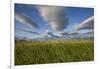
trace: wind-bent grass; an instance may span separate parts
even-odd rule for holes
[[[70,62],[86,61],[93,61],[94,59],[94,44],[93,40],[50,40],[46,41],[16,41],[15,44],[16,45],[15,48],[15,65],[24,65],[35,64],[39,64],[54,63]]]

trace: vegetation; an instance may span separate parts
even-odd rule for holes
[[[15,65],[22,65],[35,64],[39,64],[54,63],[70,62],[86,61],[93,61],[94,59],[94,44],[93,40],[89,40],[82,39],[78,40],[56,40],[40,41],[15,41]]]

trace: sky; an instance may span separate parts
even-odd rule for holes
[[[15,4],[15,12],[21,13],[20,12],[31,18],[35,23],[37,23],[38,26],[40,26],[36,29],[31,28],[26,25],[21,23],[15,19],[15,35],[18,35],[23,37],[34,38],[41,38],[42,37],[42,34],[44,34],[46,29],[47,29],[51,32],[57,35],[58,35],[58,33],[52,29],[52,28],[48,23],[48,22],[43,19],[40,14],[37,8],[36,9],[36,5],[22,4]],[[71,7],[67,6],[65,9],[66,16],[68,17],[68,26],[65,26],[67,27],[63,30],[66,31],[71,32],[75,31],[75,26],[77,25],[86,19],[92,16],[94,16],[94,9],[93,8],[89,8],[77,7]],[[34,35],[34,34],[19,30],[21,29],[30,30],[31,31],[40,33],[41,35]]]

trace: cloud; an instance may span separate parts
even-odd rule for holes
[[[26,25],[32,28],[38,28],[38,25],[35,23],[37,22],[35,22],[29,17],[22,13],[19,13],[15,12],[15,19],[21,23]]]
[[[52,37],[59,38],[59,36],[55,35],[51,32],[50,33],[47,29],[44,34],[45,37],[51,36]],[[23,29],[16,29],[20,31],[26,32],[37,35],[43,35],[43,34],[36,32],[31,31]]]
[[[65,7],[51,6],[36,6],[36,8],[38,8],[40,14],[44,19],[46,21],[50,24],[53,30],[57,31],[61,31],[65,29],[67,27],[68,23],[68,18],[66,17],[65,8]]]
[[[70,32],[69,35],[77,35],[81,33],[78,32]]]
[[[27,31],[29,30],[25,31],[33,34],[39,35],[39,33],[31,31]]]
[[[27,30],[23,29],[19,29],[20,31],[27,32],[32,34],[39,35],[39,33]]]
[[[91,31],[83,33],[83,36],[85,34],[90,35],[94,35],[94,31]]]
[[[81,35],[81,38],[92,38],[93,40],[94,36],[94,31],[88,31],[90,32],[86,32]]]
[[[48,31],[48,30],[45,31],[45,35],[46,37],[50,36],[55,38],[59,38],[59,36],[53,34],[53,33]]]
[[[58,33],[62,36],[68,36],[70,34],[68,32],[62,31]]]
[[[48,35],[53,36],[51,37],[59,38],[59,36],[55,35],[51,32],[48,32]]]
[[[76,27],[77,30],[88,29],[94,29],[94,16],[92,16],[88,18],[81,23],[77,26]]]

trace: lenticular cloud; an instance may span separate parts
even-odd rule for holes
[[[32,28],[37,28],[38,26],[32,19],[24,14],[20,13],[17,13],[16,11],[15,15],[15,19],[21,23],[26,25]]]
[[[65,29],[68,24],[68,18],[66,17],[65,8],[65,7],[51,6],[36,6],[36,9],[37,7],[39,11],[41,16],[45,19],[44,20],[48,22],[51,26],[53,30],[57,31],[61,31]]]
[[[94,29],[94,16],[92,16],[88,18],[81,23],[76,27],[78,29],[76,30],[88,29]]]

